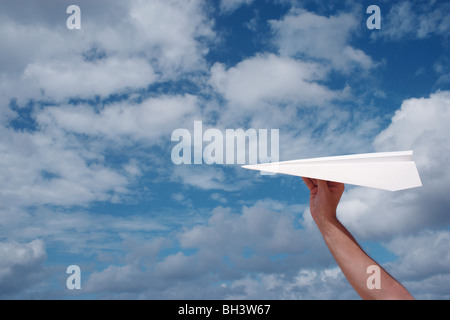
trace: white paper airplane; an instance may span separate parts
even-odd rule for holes
[[[253,165],[249,165],[243,166],[243,168],[265,172],[285,174],[308,178],[324,180],[392,191],[396,191],[423,186],[415,163],[412,159],[413,151],[400,152],[374,153],[332,157],[319,158]]]

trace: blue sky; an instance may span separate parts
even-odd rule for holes
[[[193,132],[194,121],[202,121],[204,129],[280,129],[280,160],[372,152],[413,150],[424,187],[394,193],[348,186],[338,209],[338,216],[369,254],[395,276],[417,299],[446,299],[450,298],[449,199],[450,173],[446,171],[450,157],[450,3],[443,1],[257,1],[249,0],[43,1],[0,2],[0,201],[0,299],[358,299],[333,260],[309,214],[307,189],[299,178],[284,176],[262,176],[233,165],[173,165],[171,133],[181,127]],[[66,268],[75,264],[81,268],[82,290],[68,290]],[[73,3],[81,8],[81,30],[68,30],[66,8]],[[381,8],[381,30],[368,30],[366,8],[374,4]]]

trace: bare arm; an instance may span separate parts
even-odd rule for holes
[[[323,237],[329,249],[346,278],[360,296],[364,299],[384,299],[382,300],[397,299],[402,300],[413,299],[409,292],[364,252],[350,233],[338,220],[336,216],[337,207],[345,188],[343,184],[303,178],[310,191],[310,208],[311,214]],[[369,266],[378,266],[380,271],[381,285],[381,289],[369,289],[367,285],[367,280],[370,275],[366,273]]]

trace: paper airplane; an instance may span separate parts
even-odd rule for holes
[[[243,166],[243,168],[265,172],[285,174],[308,178],[317,179],[386,190],[392,191],[396,191],[423,186],[415,163],[412,159],[413,151],[400,152],[374,153],[332,157],[319,158],[253,165],[249,165]]]

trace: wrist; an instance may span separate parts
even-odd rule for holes
[[[327,232],[332,226],[336,226],[339,222],[336,216],[336,212],[332,213],[334,214],[321,214],[317,215],[313,218],[317,226],[322,233]]]

